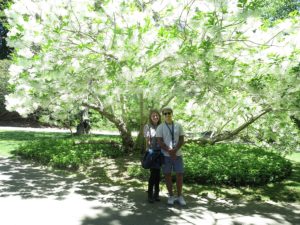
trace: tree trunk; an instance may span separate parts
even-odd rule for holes
[[[140,123],[139,132],[134,145],[134,150],[136,151],[140,151],[138,152],[143,153],[145,150],[146,145],[144,135],[144,127],[145,123],[144,114],[144,102],[143,93],[140,93],[140,97],[139,95],[140,101],[140,105],[139,103],[140,111]]]
[[[132,136],[130,131],[122,119],[118,119],[114,114],[107,111],[102,107],[96,106],[97,105],[84,104],[87,106],[99,112],[100,114],[106,118],[116,126],[120,133],[120,134],[122,141],[122,145],[124,149],[124,152],[128,153],[133,151],[134,143]]]
[[[122,141],[122,145],[124,149],[125,152],[128,153],[133,151],[134,142],[130,131],[127,127],[125,123],[121,120],[115,117],[115,115],[105,112],[98,111],[101,112],[100,113],[116,126],[120,133],[120,134]]]
[[[85,109],[81,111],[79,117],[80,115],[80,121],[76,128],[76,134],[79,135],[88,134],[90,133],[90,129],[91,129],[89,117],[88,112],[88,108]]]

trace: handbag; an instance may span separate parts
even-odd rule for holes
[[[160,150],[148,149],[144,154],[144,155],[141,161],[141,164],[144,169],[156,168],[160,168],[162,164],[162,154]],[[151,135],[150,127],[149,127],[150,143],[152,138]]]
[[[163,154],[159,151],[157,151],[150,149],[146,151],[142,159],[141,164],[144,169],[157,168],[161,168],[159,167],[163,164],[162,159]]]
[[[141,164],[144,169],[150,169],[151,167],[151,166],[153,159],[153,151],[150,149],[146,151],[142,159]]]

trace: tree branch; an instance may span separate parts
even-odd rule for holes
[[[175,96],[173,96],[169,97],[165,102],[163,102],[160,108],[160,110],[161,110],[168,105]]]
[[[157,66],[166,61],[173,58],[174,57],[169,56],[160,61],[154,64],[147,68],[146,69],[146,74],[148,72]]]
[[[201,145],[210,144],[212,145],[218,142],[219,142],[230,139],[231,138],[237,135],[243,130],[253,123],[257,120],[264,115],[268,113],[273,110],[270,108],[268,108],[256,116],[251,118],[246,122],[234,130],[230,132],[228,132],[221,134],[215,136],[211,138],[204,138],[192,139],[185,141],[188,143],[195,143]]]

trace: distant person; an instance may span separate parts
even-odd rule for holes
[[[144,136],[146,139],[146,150],[152,152],[149,154],[153,154],[155,158],[154,162],[151,164],[150,171],[150,176],[148,182],[148,202],[150,203],[154,203],[154,201],[160,201],[159,194],[160,189],[159,188],[160,179],[161,163],[161,153],[160,146],[157,141],[156,134],[156,130],[158,126],[161,122],[161,117],[159,111],[154,109],[150,111],[149,116],[149,123],[145,125],[144,130]]]
[[[165,108],[161,111],[164,116],[164,123],[160,124],[157,129],[156,136],[161,149],[164,156],[164,163],[162,167],[163,172],[165,176],[166,184],[169,196],[167,202],[169,205],[173,205],[176,200],[182,206],[187,205],[182,195],[183,177],[184,168],[182,154],[180,149],[184,143],[184,134],[182,126],[178,123],[173,121],[173,110],[170,108]],[[176,173],[177,197],[174,197],[173,189],[172,176],[172,172]]]

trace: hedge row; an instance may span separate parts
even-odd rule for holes
[[[184,180],[188,183],[209,184],[223,184],[236,186],[243,185],[260,185],[272,182],[280,181],[289,176],[292,170],[292,163],[278,153],[274,151],[248,145],[226,144],[220,144],[202,147],[194,144],[186,144],[183,148],[185,168]],[[36,141],[28,142],[17,149],[13,154],[29,159],[57,168],[64,169],[77,169],[83,165],[89,165],[94,158],[100,157],[116,157],[125,156],[120,145],[107,139],[92,144],[88,144],[84,141],[80,145],[72,138],[67,138],[57,139],[50,138]],[[145,180],[148,173],[138,164],[128,169],[131,176]]]
[[[93,159],[101,156],[104,157],[118,157],[123,154],[122,150],[120,146],[114,142],[106,141],[102,141],[94,142],[90,144],[84,142],[80,144],[73,139],[53,139],[51,138],[42,140],[27,142],[26,144],[22,145],[16,150],[12,153],[23,158],[33,160],[42,164],[50,166],[61,169],[70,169],[75,170],[84,165],[89,165]]]
[[[259,185],[282,180],[290,175],[292,170],[292,163],[283,157],[277,152],[257,147],[253,147],[248,145],[226,144],[219,144],[211,146],[201,147],[191,144],[185,146],[183,150],[185,159],[185,181],[193,183],[227,184],[230,185]]]

